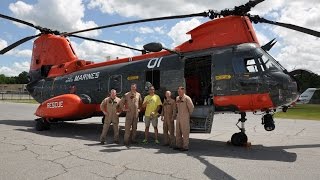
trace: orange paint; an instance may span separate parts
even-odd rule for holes
[[[215,96],[214,98],[214,102],[215,106],[219,106],[223,107],[230,106],[236,106],[239,110],[240,111],[252,111],[263,110],[273,108],[275,108],[273,104],[269,94],[267,93],[263,93],[265,94],[253,94],[243,95],[223,96]]]
[[[97,111],[97,105],[95,104],[84,104],[81,100],[79,96],[72,94],[65,94],[63,95],[57,96],[45,101],[45,102],[41,103],[37,109],[35,115],[40,117],[64,119],[69,119],[76,118],[74,119],[91,117],[93,113]]]
[[[59,36],[51,34],[43,34],[38,38],[34,41],[32,57],[31,63],[30,70],[35,70],[40,69],[42,65],[57,65],[68,62],[74,61],[78,58],[77,57],[73,52],[72,48],[68,40],[64,37]]]
[[[211,20],[186,33],[191,35],[192,43],[188,41],[176,47],[175,49],[181,52],[187,52],[200,50],[244,43],[258,43],[258,41],[250,20],[246,17],[232,16],[227,17],[213,20]],[[55,77],[71,73],[77,71],[94,68],[135,61],[143,60],[165,56],[171,53],[167,51],[164,51],[136,56],[132,57],[106,61],[107,62],[94,63],[87,61],[81,60],[81,66],[74,66],[76,65],[69,62],[76,63],[72,61],[78,60],[76,56],[74,56],[68,41],[63,37],[52,35],[43,35],[35,41],[36,47],[33,58],[32,69],[37,69],[41,67],[40,65],[35,65],[34,62],[38,54],[39,54],[38,49],[48,49],[48,51],[43,52],[44,56],[41,59],[41,65],[54,65],[50,71],[48,77]]]

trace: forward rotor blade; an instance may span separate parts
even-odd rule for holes
[[[21,44],[22,44],[36,37],[40,36],[40,34],[37,35],[26,37],[22,39],[21,39],[18,41],[6,47],[0,51],[0,54],[4,54],[14,48],[20,45]]]
[[[206,12],[201,12],[203,13],[199,13],[184,15],[170,16],[154,18],[144,19],[140,20],[130,21],[119,23],[112,24],[103,26],[81,30],[76,31],[62,34],[67,36],[78,33],[80,33],[95,30],[101,29],[108,28],[125,25],[140,23],[147,22],[162,20],[177,19],[191,17],[197,17],[195,16],[204,17],[208,17],[209,14]]]
[[[92,41],[103,43],[116,46],[129,49],[142,52],[142,53],[146,53],[146,51],[144,50],[139,49],[123,45],[115,43],[105,41],[91,38],[81,36],[75,35],[69,35],[70,37],[74,37],[87,40]]]
[[[310,29],[295,25],[291,24],[283,23],[281,22],[271,21],[264,18],[262,18],[258,16],[251,16],[250,19],[255,23],[266,23],[283,27],[297,31],[307,34],[312,35],[316,37],[320,37],[320,32]]]
[[[1,14],[0,13],[0,17],[5,19],[13,21],[26,25],[34,28],[39,29],[39,27],[38,27],[33,24],[29,22],[28,22],[15,18]]]

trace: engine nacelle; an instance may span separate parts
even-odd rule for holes
[[[35,115],[41,117],[45,118],[62,119],[79,119],[91,117],[95,112],[96,108],[96,104],[89,104],[91,100],[88,96],[84,95],[80,95],[80,96],[73,94],[65,94],[63,95],[57,96],[47,100],[40,104],[35,113]]]

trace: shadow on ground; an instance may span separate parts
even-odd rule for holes
[[[255,160],[280,161],[283,162],[295,162],[297,158],[297,153],[288,152],[284,149],[303,148],[309,148],[320,147],[320,144],[301,145],[283,146],[274,146],[268,147],[261,145],[252,145],[251,148],[237,147],[229,145],[225,142],[220,141],[196,139],[190,138],[190,151],[186,152],[181,152],[173,150],[171,148],[159,145],[151,144],[145,145],[139,144],[132,144],[130,148],[122,149],[116,148],[123,145],[112,144],[112,128],[111,126],[108,135],[108,144],[103,146],[106,148],[100,152],[113,153],[118,152],[123,150],[128,151],[139,148],[156,149],[158,154],[166,154],[185,153],[189,156],[197,159],[206,166],[205,174],[210,178],[216,178],[218,173],[227,179],[235,179],[223,171],[206,160],[204,157],[207,156],[242,159]],[[34,128],[35,122],[32,120],[0,120],[0,124],[21,127],[27,127],[25,128],[20,128],[15,130],[38,134],[41,135],[60,138],[59,137],[79,139],[92,141],[92,144],[85,144],[89,146],[100,145],[98,141],[102,128],[102,124],[92,123],[86,123],[64,122],[55,123],[51,125],[51,130],[47,131],[36,131]],[[144,132],[138,130],[136,138],[142,140],[144,136]],[[123,137],[124,133],[124,127],[120,127],[120,137]],[[119,140],[122,144],[123,139]],[[153,136],[152,132],[150,136]],[[162,138],[161,134],[159,138]]]

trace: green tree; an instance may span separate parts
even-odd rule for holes
[[[28,77],[28,73],[25,71],[24,71],[21,73],[16,77],[15,77],[17,85],[18,84],[27,84],[29,82]]]

